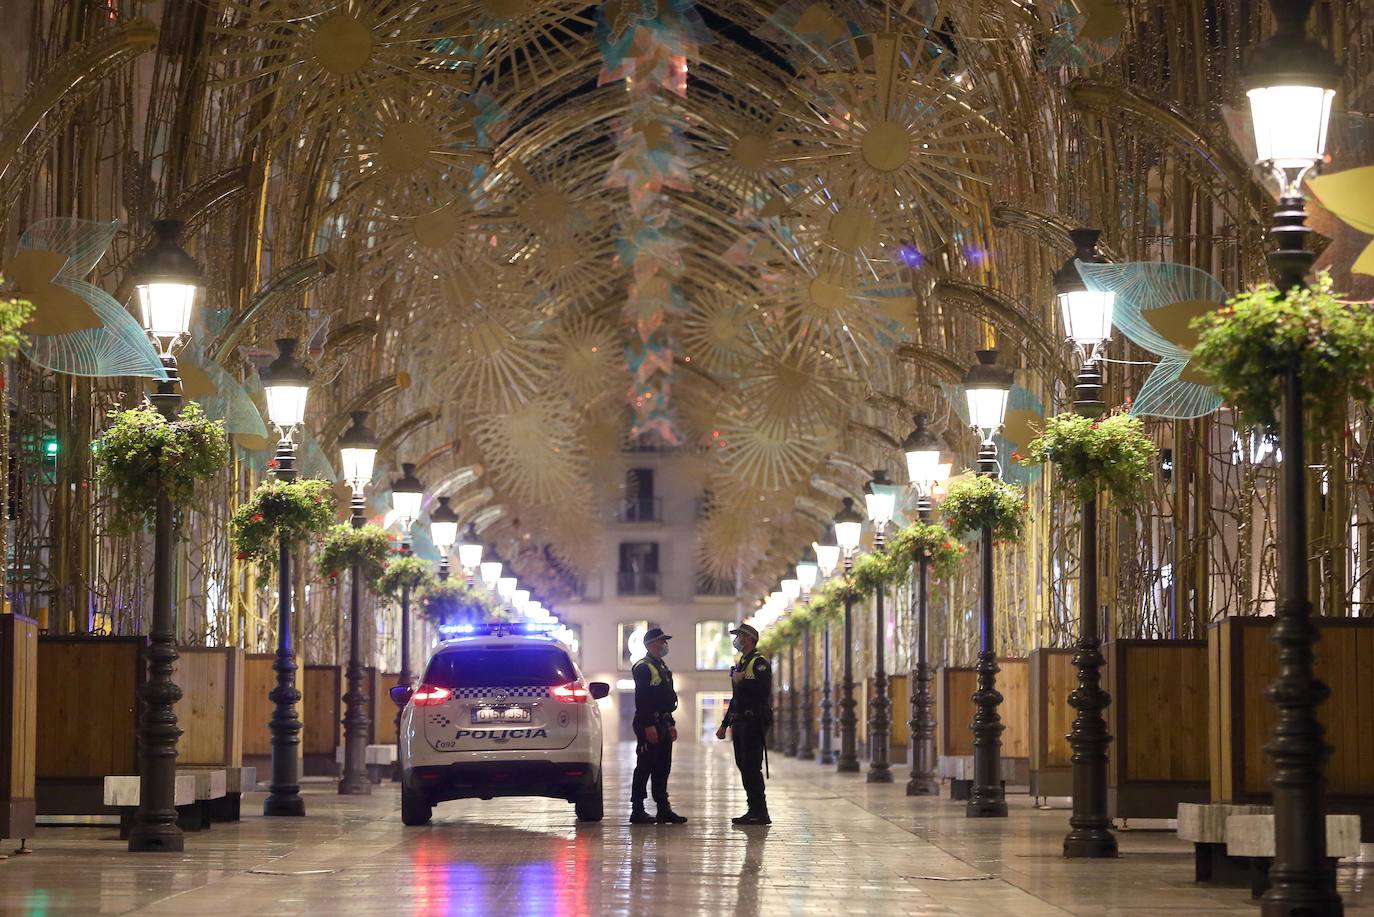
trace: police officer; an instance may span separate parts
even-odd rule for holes
[[[767,825],[772,823],[767,808],[763,770],[766,738],[772,723],[772,674],[768,660],[757,652],[758,632],[752,625],[742,624],[730,631],[734,638],[734,647],[740,654],[731,670],[732,699],[716,737],[725,739],[727,727],[732,730],[734,756],[747,797],[748,812],[731,820],[735,825]]]
[[[635,711],[633,726],[637,741],[636,764],[633,774],[631,799],[632,807],[630,824],[683,824],[686,818],[673,812],[669,804],[667,785],[672,759],[672,746],[678,737],[672,713],[678,708],[672,673],[664,661],[671,638],[658,627],[652,627],[644,636],[646,656],[634,664],[632,671],[635,684]],[[657,810],[656,817],[648,815],[644,807],[646,785],[651,783]]]

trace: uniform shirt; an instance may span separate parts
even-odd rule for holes
[[[751,711],[758,715],[771,709],[772,676],[771,667],[766,657],[752,651],[748,656],[739,657],[731,671],[744,671],[744,677],[737,682],[732,679],[732,699],[725,718],[725,725],[731,725],[736,717],[741,717]]]
[[[676,711],[678,700],[674,685],[672,672],[663,660],[647,655],[633,665],[632,672],[635,684],[635,708],[634,725],[638,728],[651,725],[657,725],[661,718]]]

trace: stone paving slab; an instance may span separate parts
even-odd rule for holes
[[[599,826],[577,825],[570,804],[548,800],[473,800],[440,804],[431,826],[411,830],[400,825],[398,790],[386,783],[367,797],[340,797],[330,784],[306,785],[306,819],[262,818],[260,792],[246,795],[243,821],[188,836],[184,855],[130,855],[112,828],[45,828],[30,842],[34,855],[0,861],[0,914],[149,914],[239,917],[260,914],[530,914],[574,917],[630,914],[848,917],[906,915],[969,917],[1072,915],[1091,917],[1256,913],[1246,889],[1205,888],[1192,883],[1191,845],[1160,831],[1120,831],[1121,861],[1066,861],[1058,854],[1069,812],[1035,810],[1027,796],[1012,793],[1008,819],[965,819],[962,802],[904,796],[905,773],[898,767],[894,785],[874,785],[814,764],[773,757],[770,805],[775,822],[771,828],[734,829],[727,820],[744,806],[727,747],[684,744],[677,749],[672,787],[674,807],[692,819],[687,826],[628,827],[629,746],[608,748],[607,820]],[[1343,865],[1340,880],[1348,914],[1374,914],[1370,875]]]

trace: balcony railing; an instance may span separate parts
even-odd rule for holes
[[[718,577],[698,572],[695,582],[695,595],[707,597],[733,597],[735,593],[735,584],[733,579]]]
[[[662,499],[655,497],[639,498],[623,499],[617,513],[617,519],[622,522],[662,522]]]
[[[659,580],[660,574],[656,572],[623,572],[618,572],[617,583],[617,594],[623,596],[651,596],[659,594]]]

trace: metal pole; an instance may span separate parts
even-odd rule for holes
[[[1069,830],[1062,844],[1065,858],[1112,858],[1118,856],[1118,847],[1108,810],[1108,748],[1111,738],[1103,713],[1110,703],[1110,695],[1101,688],[1101,668],[1105,661],[1100,649],[1098,581],[1097,500],[1095,495],[1083,501],[1081,509],[1081,531],[1079,609],[1080,636],[1073,655],[1079,681],[1067,701],[1077,712],[1068,738],[1072,751],[1073,809]],[[1101,416],[1102,373],[1097,358],[1083,361],[1076,386],[1076,411],[1086,417]]]
[[[294,654],[292,634],[293,604],[290,559],[290,545],[283,536],[279,545],[279,602],[277,647],[272,669],[276,674],[276,685],[268,694],[275,707],[268,726],[271,736],[271,775],[270,792],[264,803],[264,816],[305,816],[305,805],[300,793],[300,737],[303,727],[296,706],[302,698],[294,680],[298,669]],[[294,445],[287,435],[279,443],[276,458],[278,479],[289,482],[295,480]]]
[[[797,757],[804,760],[811,760],[815,758],[815,751],[813,743],[814,712],[812,702],[811,679],[811,645],[810,628],[803,628],[801,647],[802,654],[799,735]]]
[[[911,715],[910,726],[912,741],[912,769],[905,793],[910,796],[934,796],[939,794],[939,785],[936,773],[934,703],[930,691],[932,677],[928,659],[928,558],[923,550],[918,559],[917,663],[912,674]],[[923,518],[929,515],[928,511],[922,511]]]
[[[796,680],[797,676],[796,653],[797,648],[795,638],[788,643],[787,658],[787,727],[785,754],[790,757],[797,757],[799,750],[799,743],[800,721]]]
[[[836,763],[832,745],[833,741],[831,662],[831,627],[828,621],[823,631],[822,684],[820,706],[820,727],[818,764],[830,766]]]
[[[885,628],[884,589],[880,586],[876,591],[875,660],[874,693],[870,711],[868,735],[870,750],[870,763],[866,782],[891,783],[893,779],[890,764],[890,712],[891,704],[888,692],[888,678],[885,668]],[[876,546],[881,550],[881,536]]]
[[[152,619],[144,655],[148,676],[137,692],[143,708],[138,730],[140,796],[127,843],[129,852],[159,851],[178,852],[184,851],[184,836],[177,824],[175,785],[178,740],[182,732],[178,726],[174,706],[183,694],[171,678],[177,658],[173,588],[174,508],[164,488],[159,487],[155,510],[154,561]],[[170,423],[181,405],[176,359],[169,354],[161,359],[169,377],[158,385],[152,403]]]
[[[837,765],[838,772],[858,772],[860,768],[856,752],[856,705],[852,673],[852,598],[846,593],[844,604],[843,631],[843,663],[840,698],[840,712],[839,716],[841,747]]]
[[[1271,758],[1275,822],[1275,857],[1269,874],[1271,885],[1260,902],[1263,917],[1298,917],[1302,915],[1337,915],[1344,913],[1325,845],[1326,785],[1323,769],[1330,752],[1316,709],[1329,695],[1329,688],[1314,675],[1314,643],[1319,639],[1308,599],[1308,566],[1305,441],[1302,378],[1291,368],[1281,374],[1282,394],[1280,413],[1280,532],[1279,570],[1280,598],[1271,637],[1278,646],[1279,672],[1267,693],[1277,708],[1273,740],[1265,747]],[[1303,285],[1314,256],[1305,248],[1306,228],[1302,197],[1294,195],[1281,198],[1272,233],[1280,247],[1268,257],[1276,284],[1282,293]]]
[[[982,568],[981,643],[977,663],[977,688],[972,697],[976,707],[971,729],[974,747],[974,779],[966,809],[967,817],[1007,817],[1008,810],[1001,781],[1000,738],[1004,728],[997,709],[1004,698],[996,688],[996,676],[999,671],[995,647],[993,532],[985,526],[982,530]],[[984,445],[980,455],[979,474],[997,474],[995,446],[990,443]]]
[[[371,795],[372,788],[366,772],[366,753],[370,720],[365,708],[366,698],[363,689],[363,668],[360,649],[362,592],[364,587],[359,565],[355,562],[351,567],[352,590],[350,612],[350,650],[346,673],[347,689],[343,697],[346,707],[344,720],[345,742],[344,772],[338,786],[338,794],[357,795]],[[361,528],[364,523],[363,494],[359,491],[353,494],[351,522],[354,528]]]

